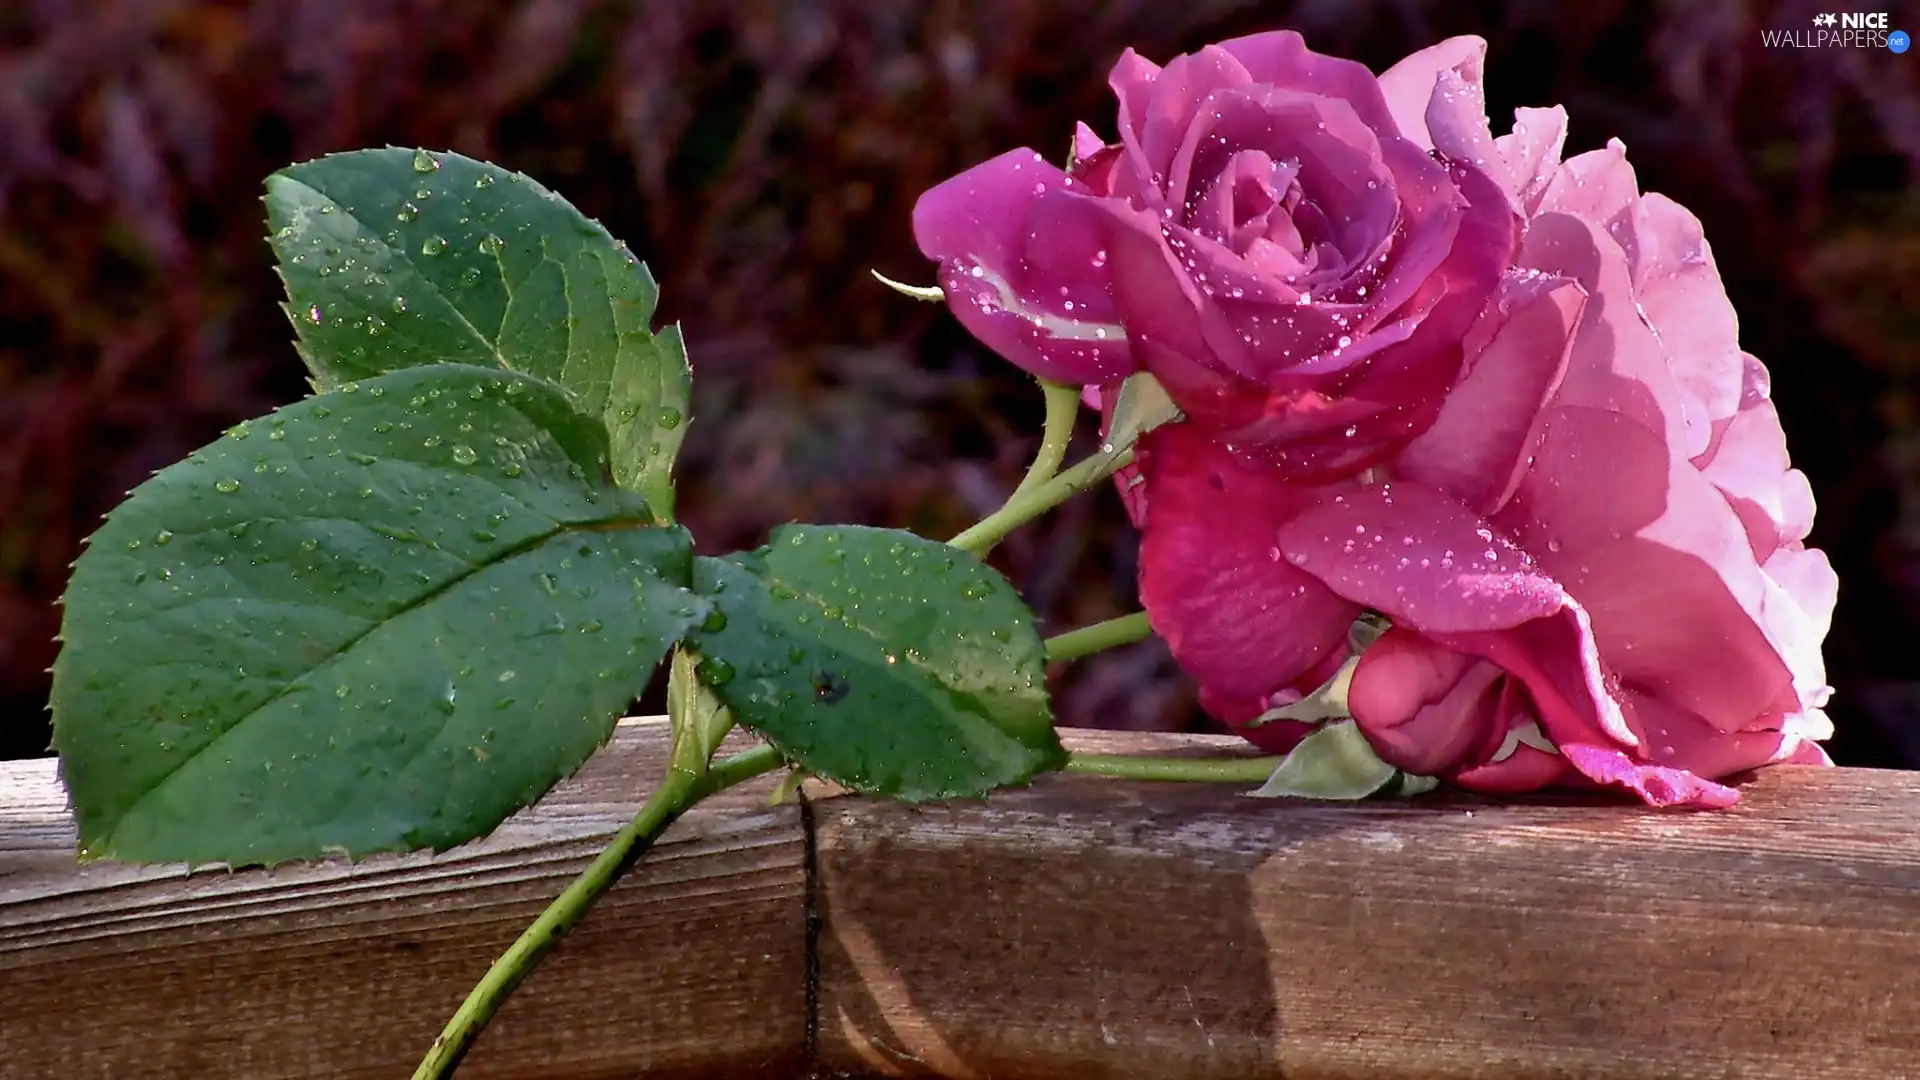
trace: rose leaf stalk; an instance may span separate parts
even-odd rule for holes
[[[1048,638],[1044,643],[1047,661],[1054,662],[1074,660],[1104,650],[1145,640],[1154,634],[1146,612],[1136,612],[1083,627]]]
[[[1114,454],[1097,453],[1048,480],[1012,497],[998,510],[949,541],[951,545],[983,558],[1006,535],[1130,464],[1134,455],[1130,448]]]
[[[451,1018],[414,1073],[413,1080],[443,1080],[449,1078],[503,1003],[557,944],[619,879],[638,862],[667,827],[702,799],[782,766],[784,760],[776,749],[766,745],[712,763],[713,750],[733,725],[730,714],[693,675],[699,657],[684,647],[675,653],[668,697],[673,740],[666,777],[633,818],[581,874],[542,913],[494,963]]]
[[[1064,461],[1080,406],[1080,388],[1041,379],[1040,383],[1045,399],[1045,413],[1042,443],[1029,471],[1015,490],[1012,497],[1023,495],[1056,476]]]

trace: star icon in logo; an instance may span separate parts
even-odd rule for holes
[[[1812,21],[1815,26],[1834,26],[1837,22],[1836,17],[1830,13],[1823,13],[1814,15]]]

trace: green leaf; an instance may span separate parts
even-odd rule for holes
[[[445,362],[489,366],[532,374],[563,386],[583,412],[604,419],[611,436],[614,476],[621,485],[643,494],[662,515],[671,512],[671,468],[685,430],[690,378],[679,330],[649,331],[658,295],[655,281],[624,245],[557,195],[524,176],[455,154],[391,148],[334,155],[288,168],[268,178],[266,199],[272,242],[290,298],[287,310],[300,336],[300,350],[321,389],[400,368]]]
[[[966,553],[898,530],[794,525],[777,529],[769,546],[749,555],[696,560],[696,590],[711,596],[717,608],[690,637],[706,660],[700,674],[737,717],[807,771],[863,792],[914,801],[978,795],[1063,765],[1065,756],[1052,725],[1044,677],[1044,649],[1028,608],[1002,576]]]
[[[1089,457],[1089,461],[1109,462],[1134,447],[1141,435],[1158,427],[1182,419],[1182,415],[1158,380],[1149,373],[1142,372],[1126,377],[1117,392],[1112,415],[1103,436],[1103,443],[1099,451]]]
[[[573,770],[604,740],[668,648],[710,605],[689,592],[693,555],[684,530],[658,525],[642,499],[611,484],[602,427],[573,411],[559,390],[527,376],[464,365],[400,371],[301,402],[240,427],[139,487],[89,542],[65,598],[64,647],[54,669],[54,735],[86,855],[144,861],[219,861],[240,864],[423,847],[443,849],[483,834]]]
[[[1381,791],[1395,778],[1399,771],[1379,759],[1354,720],[1345,720],[1324,725],[1308,735],[1289,752],[1262,787],[1252,793],[1260,797],[1295,797],[1340,801],[1360,800]]]

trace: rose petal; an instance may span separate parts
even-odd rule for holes
[[[1557,404],[1547,411],[1547,428],[1530,470],[1511,504],[1496,519],[1587,609],[1601,654],[1624,684],[1656,694],[1699,714],[1721,731],[1741,731],[1754,717],[1798,708],[1791,675],[1766,630],[1769,608],[1786,600],[1754,562],[1743,527],[1725,500],[1686,460],[1673,458],[1658,435],[1615,411]]]
[[[1129,146],[1132,158],[1152,179],[1150,183],[1166,192],[1164,205],[1177,206],[1187,195],[1187,179],[1176,159],[1203,105],[1218,91],[1249,86],[1253,80],[1233,54],[1212,45],[1195,53],[1177,56],[1155,75],[1143,100],[1138,90],[1130,90],[1121,128],[1121,141]]]
[[[1281,560],[1277,542],[1280,526],[1320,496],[1318,491],[1289,486],[1273,474],[1250,470],[1188,423],[1159,428],[1143,437],[1149,500],[1140,551],[1140,594],[1153,626],[1185,670],[1213,692],[1232,699],[1259,699],[1287,686],[1342,643],[1360,608],[1335,596],[1313,578]]]
[[[1713,432],[1705,417],[1692,410],[1654,333],[1635,308],[1631,281],[1623,252],[1595,224],[1572,214],[1549,211],[1530,221],[1518,260],[1520,266],[1578,281],[1588,296],[1557,403],[1603,409],[1631,419],[1656,433],[1682,458],[1691,458],[1704,451]]]
[[[1447,648],[1486,658],[1526,680],[1548,734],[1558,743],[1564,738],[1602,738],[1631,747],[1637,740],[1608,691],[1585,611],[1521,550],[1453,500],[1419,485],[1387,483],[1362,487],[1305,508],[1280,528],[1280,546],[1288,561],[1314,575],[1339,595]]]
[[[1439,75],[1471,62],[1477,70],[1485,55],[1487,44],[1481,37],[1467,35],[1450,38],[1412,54],[1397,63],[1379,76],[1378,84],[1401,135],[1425,150],[1434,150],[1436,145],[1429,131],[1428,112],[1433,102]],[[1485,116],[1482,111],[1481,121],[1483,128]]]
[[[1638,184],[1633,168],[1626,160],[1624,143],[1612,138],[1603,149],[1586,152],[1564,161],[1543,194],[1539,212],[1571,214],[1600,227],[1609,227],[1629,213],[1639,198]]]
[[[1466,764],[1478,764],[1492,749],[1484,746],[1492,727],[1505,672],[1482,660],[1436,646],[1413,631],[1395,627],[1376,640],[1362,655],[1347,695],[1351,714],[1383,761],[1417,775],[1442,776]]]
[[[1085,122],[1077,122],[1073,138],[1072,155],[1076,161],[1083,161],[1091,157],[1096,153],[1106,148],[1106,143]]]
[[[1467,372],[1448,394],[1433,425],[1409,443],[1392,464],[1393,473],[1448,493],[1477,514],[1488,515],[1502,507],[1518,486],[1544,429],[1544,409],[1562,380],[1585,297],[1577,283],[1559,278],[1515,275],[1504,282],[1499,299],[1481,319],[1492,326],[1491,339],[1468,364]]]
[[[1530,217],[1537,212],[1548,185],[1559,169],[1568,121],[1563,107],[1555,106],[1551,108],[1521,108],[1516,110],[1516,119],[1510,134],[1494,139],[1501,161],[1497,177],[1522,214]]]
[[[1029,149],[1004,154],[928,190],[914,207],[914,232],[923,253],[942,262],[941,283],[955,316],[980,340],[1011,361],[1041,377],[1069,383],[1108,381],[1135,369],[1109,286],[1104,254],[1114,219],[1104,202],[1071,194],[1072,181]],[[1046,243],[1028,246],[1032,236],[1045,236]]]
[[[1730,808],[1739,802],[1738,791],[1702,778],[1685,770],[1637,763],[1625,753],[1613,748],[1582,744],[1560,745],[1561,752],[1581,773],[1597,782],[1622,786],[1634,791],[1651,807]]]
[[[1237,58],[1256,82],[1282,88],[1304,91],[1349,102],[1365,125],[1380,134],[1396,133],[1398,129],[1374,74],[1362,64],[1312,52],[1298,33],[1291,31],[1275,31],[1228,40],[1218,46]]]
[[[1458,69],[1439,72],[1436,90],[1427,111],[1427,123],[1437,150],[1451,160],[1469,164],[1497,178],[1504,169],[1504,163],[1490,130],[1482,81],[1482,53],[1469,58]]]
[[[1689,410],[1708,425],[1733,414],[1740,405],[1747,358],[1738,347],[1738,323],[1697,217],[1658,193],[1642,196],[1627,219],[1630,226],[1613,231],[1627,257],[1635,295],[1643,318],[1652,325],[1679,386],[1690,396]]]

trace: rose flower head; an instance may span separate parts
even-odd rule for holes
[[[1248,460],[1200,416],[1144,436],[1128,505],[1143,532],[1140,589],[1153,625],[1202,687],[1203,704],[1257,742],[1286,750],[1307,730],[1290,708],[1351,660],[1350,627],[1365,613],[1391,624],[1342,674],[1345,708],[1378,756],[1398,769],[1497,794],[1562,784],[1622,786],[1654,805],[1727,806],[1738,793],[1716,781],[1766,763],[1827,761],[1816,741],[1829,736],[1822,649],[1838,587],[1825,555],[1804,545],[1815,507],[1805,476],[1792,468],[1764,366],[1738,346],[1737,322],[1698,220],[1670,199],[1643,192],[1619,142],[1561,161],[1561,110],[1524,110],[1511,136],[1492,138],[1479,91],[1484,41],[1459,37],[1407,58],[1382,80],[1405,138],[1434,148],[1436,160],[1475,162],[1522,221],[1513,262],[1460,338],[1461,371],[1431,404],[1430,420],[1369,470],[1321,482]]]
[[[960,322],[991,348],[1039,377],[1070,384],[1106,384],[1143,369],[1154,374],[1183,412],[1242,455],[1306,480],[1344,476],[1393,453],[1429,424],[1462,369],[1464,337],[1512,262],[1518,235],[1514,208],[1481,159],[1436,155],[1424,116],[1433,89],[1431,65],[1373,75],[1364,65],[1312,52],[1292,31],[1237,38],[1159,66],[1128,50],[1109,77],[1118,100],[1117,141],[1109,143],[1081,124],[1066,171],[1024,148],[983,163],[925,192],[914,211],[914,231],[923,253],[941,263],[941,288]]]

